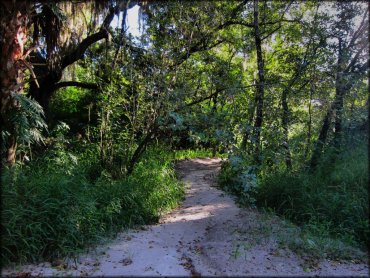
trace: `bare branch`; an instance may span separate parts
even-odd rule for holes
[[[352,47],[355,43],[355,42],[362,33],[365,32],[366,28],[368,28],[368,21],[365,20],[369,17],[367,15],[368,11],[366,10],[364,13],[364,15],[360,24],[358,28],[354,33],[350,42],[348,46],[348,48]]]
[[[230,20],[218,26],[219,31],[220,30],[232,25],[240,25],[246,27],[253,28],[254,26],[254,24],[253,23],[249,23],[241,21]]]
[[[351,71],[355,65],[360,55],[365,48],[369,46],[368,42],[367,44],[366,42],[358,51],[350,62],[346,69],[345,68],[344,73],[347,73]]]
[[[219,45],[225,41],[221,39],[219,39],[212,44],[210,45],[206,45],[203,40],[194,45],[189,48],[187,52],[179,56],[179,58],[177,62],[176,62],[172,65],[169,67],[173,68],[180,65],[189,58],[192,54],[197,52],[209,50]]]

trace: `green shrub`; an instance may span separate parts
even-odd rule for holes
[[[149,150],[139,163],[130,177],[114,180],[107,171],[101,171],[95,152],[89,150],[80,154],[66,152],[61,146],[50,151],[46,155],[26,166],[22,165],[5,170],[2,176],[3,191],[1,260],[5,264],[12,262],[33,262],[41,260],[51,260],[57,257],[70,256],[90,245],[96,243],[103,237],[113,236],[118,231],[136,224],[144,224],[156,221],[161,213],[175,207],[182,198],[184,193],[182,184],[176,180],[174,171],[170,166],[171,154],[157,150]],[[100,173],[93,173],[98,169]]]
[[[324,169],[325,164],[321,164],[319,170],[314,173],[310,173],[304,172],[300,173],[276,172],[263,177],[260,181],[257,193],[257,202],[260,207],[266,207],[274,209],[278,214],[282,215],[295,222],[303,225],[315,234],[320,234],[321,227],[326,227],[330,235],[351,244],[362,246],[369,244],[369,224],[368,215],[369,211],[368,198],[368,167],[366,146],[362,146],[342,153],[331,167],[331,170]]]
[[[238,156],[231,156],[228,161],[223,162],[221,167],[221,171],[218,177],[219,183],[222,189],[231,193],[238,197],[237,201],[243,205],[249,205],[254,206],[256,193],[257,183],[256,169],[252,166],[248,166],[247,162],[242,158]]]

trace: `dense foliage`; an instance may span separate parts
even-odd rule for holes
[[[110,173],[101,169],[95,147],[85,146],[85,151],[77,153],[65,150],[65,146],[58,145],[54,147],[28,165],[13,168],[2,176],[3,192],[3,203],[2,220],[5,224],[5,230],[2,236],[2,258],[4,263],[11,261],[23,262],[44,259],[50,260],[63,256],[76,254],[76,252],[99,242],[101,238],[112,236],[123,229],[136,225],[154,223],[162,213],[176,206],[183,196],[183,187],[176,177],[174,171],[171,167],[171,162],[174,158],[174,154],[153,148],[144,156],[131,176],[118,180],[113,180]]]
[[[369,120],[368,71],[369,58],[368,21],[368,7],[365,2],[329,1],[138,1],[2,1],[0,8],[1,62],[3,66],[1,77],[1,138],[3,201],[2,219],[3,261],[22,261],[66,255],[92,243],[101,236],[111,234],[123,227],[155,221],[162,211],[172,208],[180,201],[183,189],[175,178],[170,161],[203,153],[208,155],[220,153],[228,159],[223,164],[219,178],[221,187],[237,195],[239,203],[272,210],[299,224],[359,247],[369,243],[369,206],[367,149]],[[129,16],[138,8],[139,21],[135,23]],[[136,35],[130,33],[129,27],[139,25]]]

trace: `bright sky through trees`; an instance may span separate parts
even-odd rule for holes
[[[133,37],[137,37],[140,36],[139,23],[139,10],[140,6],[136,5],[135,6],[128,10],[127,13],[126,24],[128,28],[127,33],[131,33]],[[111,24],[112,27],[120,27],[122,19],[123,13],[121,12],[119,16],[115,16]]]

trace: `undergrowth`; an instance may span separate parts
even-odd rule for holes
[[[5,170],[2,176],[2,197],[1,240],[1,259],[4,266],[12,262],[20,263],[44,260],[52,260],[59,257],[72,256],[90,245],[98,243],[100,239],[113,236],[122,229],[137,225],[152,223],[158,220],[162,213],[176,206],[184,195],[183,186],[176,178],[174,171],[170,166],[173,154],[156,149],[149,149],[137,165],[132,175],[118,179],[113,179],[108,171],[101,168],[98,161],[97,152],[93,145],[82,153],[71,153],[62,148],[58,148],[51,150],[38,159],[27,165],[21,165]]]
[[[213,151],[209,149],[186,149],[182,150],[179,150],[173,151],[174,159],[177,160],[189,159],[205,157],[213,157]],[[215,156],[221,158],[227,158],[227,154],[224,154],[216,153]]]
[[[332,167],[326,167],[322,163],[319,170],[314,173],[303,172],[299,173],[289,173],[285,172],[275,173],[264,177],[261,181],[258,189],[257,200],[259,206],[272,208],[277,213],[286,217],[294,222],[304,226],[314,234],[334,237],[355,246],[366,246],[370,243],[369,238],[369,223],[368,216],[369,212],[368,197],[368,167],[366,145],[350,151],[343,152]]]
[[[332,155],[328,152],[315,172],[302,171],[298,172],[276,171],[260,176],[257,181],[257,186],[248,187],[245,193],[240,193],[245,189],[240,178],[240,172],[235,169],[230,161],[223,165],[219,178],[219,182],[222,187],[236,195],[242,205],[250,206],[251,202],[259,208],[271,211],[300,226],[300,233],[295,233],[298,237],[289,237],[288,244],[292,249],[303,250],[310,255],[329,257],[345,258],[358,257],[356,253],[352,247],[366,249],[370,242],[369,216],[369,206],[367,145],[361,145],[342,152],[333,163]],[[244,198],[251,195],[253,198]]]

